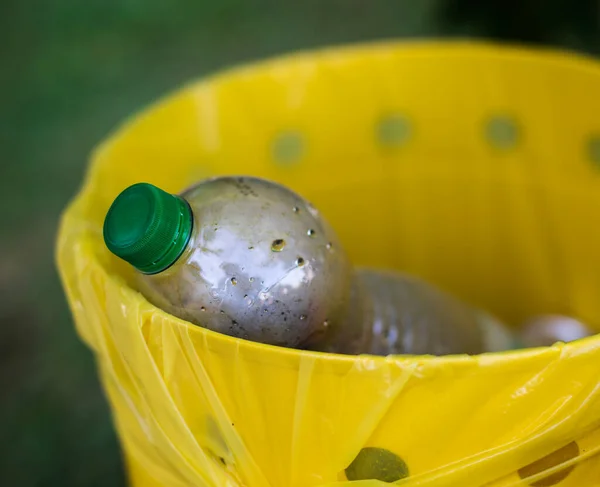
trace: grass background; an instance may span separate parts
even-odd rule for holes
[[[53,246],[59,214],[80,183],[90,149],[124,118],[187,81],[226,66],[298,49],[383,38],[448,36],[479,37],[565,47],[597,55],[600,49],[599,8],[598,1],[532,0],[219,0],[0,0],[0,291],[0,485],[25,487],[68,486],[124,486],[125,480],[119,449],[104,397],[98,385],[92,356],[76,337],[53,263]]]

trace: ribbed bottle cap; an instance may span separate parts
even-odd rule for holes
[[[128,262],[141,272],[148,274],[161,272],[173,264],[181,254],[188,242],[192,232],[193,220],[191,209],[183,198],[166,192],[153,185],[146,183],[138,183],[127,188],[114,200],[106,216],[104,223],[104,238],[107,248],[114,254]]]

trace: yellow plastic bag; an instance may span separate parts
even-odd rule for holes
[[[600,231],[596,230],[600,206],[600,67],[592,61],[564,54],[467,44],[400,44],[392,43],[298,55],[239,69],[193,84],[127,123],[96,151],[84,187],[63,216],[58,245],[59,267],[80,335],[95,353],[135,487],[285,487],[336,486],[376,487],[397,479],[402,486],[543,486],[580,487],[600,485],[600,340],[594,337],[567,345],[474,357],[346,357],[276,348],[218,335],[177,319],[152,306],[130,286],[131,270],[107,252],[100,231],[109,202],[127,185],[144,180],[175,192],[204,177],[219,174],[250,174],[282,181],[310,199],[335,227],[355,264],[392,267],[415,273],[514,324],[536,312],[571,313],[592,324],[600,324]]]

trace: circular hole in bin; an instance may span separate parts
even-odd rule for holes
[[[283,165],[287,165],[297,163],[301,158],[305,149],[304,139],[300,133],[293,131],[280,133],[273,141],[272,150],[274,159],[279,163]]]
[[[407,464],[396,454],[384,448],[370,447],[362,449],[352,463],[347,467],[345,471],[347,479],[351,481],[360,480],[378,480],[384,482],[394,482],[409,476],[409,470]]]
[[[503,115],[491,117],[486,124],[485,131],[487,140],[494,148],[504,150],[515,148],[517,146],[520,137],[519,128],[517,124],[511,117]]]
[[[404,145],[409,139],[411,135],[411,125],[409,121],[405,116],[399,114],[395,114],[384,117],[380,120],[377,126],[377,137],[380,144],[386,147],[398,147]]]
[[[556,466],[564,463],[580,455],[579,448],[576,442],[571,442],[565,446],[542,458],[518,470],[519,477],[524,480],[534,475],[538,474]],[[537,481],[530,483],[531,487],[551,487],[563,481],[574,469],[577,465],[573,464],[550,475]]]
[[[600,170],[600,135],[593,135],[589,140],[587,146],[588,157],[595,166]]]

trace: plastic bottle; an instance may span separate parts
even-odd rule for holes
[[[558,342],[566,343],[584,338],[595,334],[590,327],[574,318],[567,316],[550,314],[537,316],[530,319],[524,323],[520,330],[520,335],[524,346],[529,347],[537,347],[550,346]]]
[[[203,327],[232,336],[275,345],[351,354],[431,354],[478,353],[511,347],[512,335],[494,320],[418,279],[399,274],[366,270],[353,270],[333,230],[310,203],[281,185],[261,179],[245,177],[221,177],[204,181],[178,195],[169,194],[150,184],[140,183],[127,188],[115,199],[105,218],[104,237],[109,250],[139,270],[139,289],[153,304],[174,315]]]

